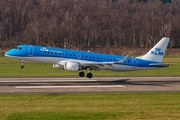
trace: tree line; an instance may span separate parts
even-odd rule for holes
[[[118,47],[132,47],[147,48],[151,47],[160,40],[164,36],[172,38],[168,47],[180,48],[180,26],[179,22],[180,16],[180,4],[179,0],[1,0],[0,5],[0,47],[12,47],[21,44],[33,44],[67,48],[78,49],[82,49],[86,47],[111,47],[109,46]]]

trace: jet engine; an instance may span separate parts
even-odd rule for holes
[[[77,71],[81,69],[81,67],[79,63],[73,62],[68,61],[68,62],[61,63],[57,64],[53,64],[53,68],[60,69],[68,70],[73,71]]]
[[[53,68],[60,69],[64,69],[64,66],[59,64],[53,64]]]
[[[75,62],[71,62],[69,61],[65,63],[64,68],[65,70],[76,71],[80,70],[81,68],[80,64]]]

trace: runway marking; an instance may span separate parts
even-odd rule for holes
[[[120,87],[124,87],[126,86],[118,85],[95,85],[93,86],[15,86],[15,88],[22,89],[35,89],[50,88],[112,88],[117,87],[115,88]]]
[[[21,83],[30,82],[90,82],[99,81],[97,80],[13,80],[9,81],[0,81],[0,83],[16,83],[17,82]]]

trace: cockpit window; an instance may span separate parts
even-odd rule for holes
[[[13,49],[22,50],[22,47],[16,47]]]
[[[22,47],[18,47],[20,51],[21,49],[22,51]]]

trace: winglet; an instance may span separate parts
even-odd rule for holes
[[[122,62],[126,61],[126,59],[127,59],[129,55],[126,55],[125,57],[118,61],[116,62],[119,63],[124,63]]]

